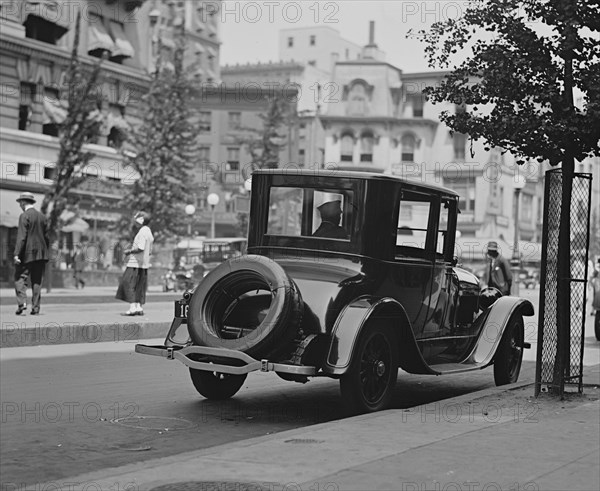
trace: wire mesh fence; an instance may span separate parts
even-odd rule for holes
[[[566,385],[576,385],[579,392],[583,390],[583,358],[586,294],[586,283],[588,271],[589,230],[591,198],[591,174],[575,174],[573,178],[571,203],[568,204],[570,212],[570,275],[565,280],[565,285],[569,285],[569,326],[563,327],[559,333],[558,304],[566,300],[559,297],[559,278],[558,267],[559,235],[561,219],[563,178],[562,168],[546,172],[544,203],[543,245],[540,290],[540,303],[535,394],[547,391],[563,396]]]

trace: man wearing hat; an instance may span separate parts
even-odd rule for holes
[[[313,234],[314,237],[318,237],[342,239],[348,239],[348,234],[344,228],[339,225],[342,213],[341,204],[341,200],[335,200],[333,201],[328,201],[317,207],[321,217],[321,223],[317,229]]]
[[[46,217],[32,206],[36,201],[32,193],[23,192],[17,200],[23,212],[19,218],[17,238],[14,253],[15,273],[14,278],[18,307],[16,312],[18,316],[26,310],[27,291],[26,282],[29,277],[31,282],[32,294],[32,304],[31,315],[38,315],[40,310],[41,287],[46,264],[49,259],[49,240],[46,227]]]
[[[512,282],[512,275],[509,263],[499,252],[498,245],[496,241],[489,241],[487,248],[487,254],[489,261],[488,266],[486,269],[483,280],[485,285],[496,288],[504,295],[509,295],[511,290]]]

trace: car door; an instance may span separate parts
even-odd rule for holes
[[[395,250],[392,271],[392,279],[398,300],[403,306],[409,318],[416,337],[422,336],[425,324],[429,314],[432,284],[432,274],[434,263],[435,232],[431,225],[436,219],[435,197],[428,193],[403,188],[399,204]]]
[[[452,198],[442,197],[437,205],[439,209],[438,221],[435,225],[436,229],[436,251],[432,274],[432,288],[430,306],[430,315],[426,321],[423,338],[421,338],[422,352],[429,362],[439,355],[447,357],[444,361],[454,361],[455,354],[451,349],[461,343],[459,338],[466,337],[457,331],[457,314],[459,298],[459,280],[453,266],[453,253],[456,210],[456,203]]]

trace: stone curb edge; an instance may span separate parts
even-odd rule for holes
[[[18,322],[10,323],[4,323],[3,329],[0,330],[0,348],[44,346],[51,345],[80,344],[92,344],[104,342],[140,342],[147,339],[165,338],[171,322],[143,322],[127,321],[115,323],[101,324],[93,322],[83,323],[72,323],[62,324],[54,322],[50,322],[32,327],[20,327]]]

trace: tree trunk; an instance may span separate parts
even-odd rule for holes
[[[558,387],[558,394],[563,398],[565,379],[570,362],[571,279],[571,251],[570,242],[572,189],[575,161],[572,137],[567,133],[564,143],[565,152],[562,164],[562,191],[558,246],[557,277],[557,342],[553,373],[553,388]],[[574,54],[573,49],[576,32],[572,25],[567,25],[564,32],[564,107],[564,116],[568,119],[574,112],[573,83],[573,62]]]

